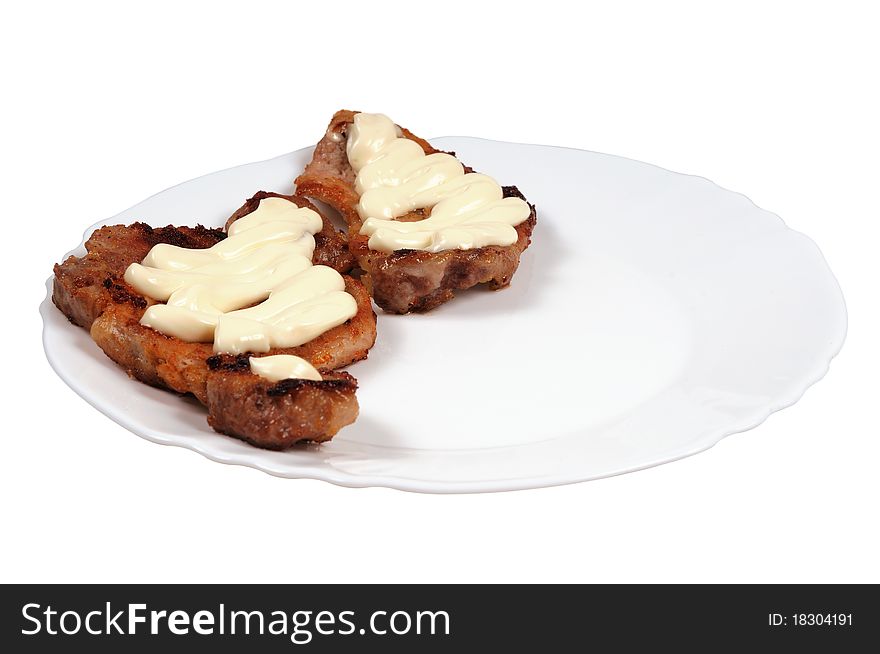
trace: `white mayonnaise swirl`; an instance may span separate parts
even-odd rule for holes
[[[214,342],[214,351],[230,353],[263,352],[279,347],[297,347],[353,317],[358,310],[354,298],[346,292],[343,277],[330,267],[312,265],[311,259],[315,245],[314,234],[322,229],[322,220],[318,214],[282,198],[264,198],[255,211],[232,223],[227,238],[206,249],[191,249],[165,244],[154,245],[141,264],[131,264],[124,275],[126,282],[145,295],[164,303],[150,306],[141,318],[141,324],[188,342]]]
[[[271,355],[263,357],[249,357],[250,367],[252,372],[272,382],[276,382],[286,379],[305,379],[317,381],[322,381],[322,376],[308,361],[293,355]]]
[[[526,201],[515,197],[504,198],[502,188],[489,176],[473,173],[465,174],[463,165],[452,155],[441,153],[426,155],[419,144],[401,136],[398,127],[385,115],[358,113],[348,131],[347,156],[356,176],[355,187],[361,198],[357,208],[363,222],[360,234],[369,236],[368,244],[371,249],[387,252],[406,248],[435,252],[451,249],[469,249],[492,245],[506,246],[515,243],[519,237],[514,227],[529,218],[531,211]],[[424,220],[405,222],[393,220],[419,208],[431,208],[431,215]]]

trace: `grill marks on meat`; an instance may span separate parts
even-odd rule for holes
[[[378,305],[386,311],[400,313],[427,311],[453,298],[456,292],[484,283],[494,290],[508,285],[519,264],[521,254],[528,247],[536,220],[535,208],[532,204],[530,217],[516,227],[518,241],[510,246],[491,246],[470,250],[449,250],[436,253],[412,250],[400,250],[390,253],[377,252],[368,248],[368,237],[358,234],[363,223],[356,209],[360,198],[354,188],[355,174],[347,159],[345,133],[357,112],[342,110],[334,115],[325,135],[317,145],[311,161],[296,181],[297,193],[323,201],[337,210],[348,224],[348,246],[365,273],[362,279]],[[402,127],[403,136],[418,143],[428,155],[440,151]],[[403,221],[421,220],[430,214],[430,210],[416,210],[397,219]],[[525,199],[515,186],[503,187],[505,197],[514,196]],[[473,172],[466,165],[465,172]]]
[[[159,243],[168,243],[189,248],[208,248],[226,237],[221,230],[202,227],[166,227],[154,228],[143,223],[135,223],[129,226],[105,226],[95,231],[85,244],[87,255],[80,258],[71,256],[61,264],[56,264],[54,268],[55,278],[53,289],[53,301],[72,323],[88,329],[109,304],[131,303],[142,308],[147,306],[147,301],[123,281],[124,272],[132,262],[141,261],[153,246]]]
[[[357,382],[349,373],[321,370],[323,381],[293,379],[271,382],[250,373],[248,357],[215,356],[208,360],[207,394],[209,411],[208,422],[217,431],[241,438],[260,447],[272,449],[285,449],[293,443],[304,440],[322,442],[329,439],[343,427],[354,422],[359,410],[356,397]]]
[[[314,382],[306,392],[268,395],[274,385],[246,370],[209,369],[208,361],[213,355],[211,343],[188,343],[140,325],[140,319],[152,300],[139,294],[122,279],[129,264],[141,261],[156,243],[167,243],[189,248],[207,248],[225,238],[224,231],[197,226],[153,228],[140,222],[127,226],[107,226],[95,231],[86,244],[87,255],[80,258],[72,256],[54,268],[53,302],[72,322],[87,329],[98,346],[131,376],[147,384],[182,393],[190,393],[208,406],[211,425],[216,429],[264,447],[283,448],[299,440],[328,440],[343,426],[354,421],[357,414],[356,383],[347,373],[328,372],[366,357],[376,338],[376,320],[367,290],[357,280],[344,276],[347,291],[355,298],[359,309],[355,317],[297,348],[276,349],[264,354],[293,354],[307,360],[335,383]],[[314,261],[343,272],[350,269],[354,262],[340,233],[324,218],[324,228],[316,237]],[[227,224],[255,210],[263,197],[286,197],[300,206],[314,207],[304,198],[259,192],[234,213]],[[275,425],[264,434],[250,430],[290,419],[290,426]],[[227,405],[250,412],[236,419]],[[343,389],[334,381],[349,380]]]

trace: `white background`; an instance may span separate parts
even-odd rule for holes
[[[281,582],[578,581],[879,582],[878,527],[880,280],[878,20],[867,12],[872,3],[603,3],[604,8],[578,9],[573,2],[427,3],[360,0],[356,3],[77,3],[4,5],[0,19],[2,66],[2,181],[5,197],[3,442],[0,481],[0,581],[246,581]],[[52,264],[78,243],[85,227],[179,181],[312,144],[334,110],[343,107],[385,112],[424,136],[460,134],[523,142],[557,144],[613,153],[700,175],[745,194],[818,242],[844,290],[851,318],[848,340],[829,372],[798,404],[695,457],[634,474],[561,488],[472,496],[428,496],[381,489],[346,490],[322,482],[281,480],[249,469],[219,465],[186,450],[153,445],[123,430],[75,396],[51,371],[41,351],[38,309]]]

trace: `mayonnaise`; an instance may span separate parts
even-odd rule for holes
[[[315,245],[314,236],[322,227],[321,217],[311,209],[301,208],[284,198],[264,198],[255,211],[232,223],[226,239],[207,249],[189,249],[167,244],[156,244],[141,263],[129,265],[124,277],[126,282],[143,294],[165,304],[151,304],[141,319],[141,324],[188,342],[214,342],[214,352],[236,353],[268,351],[273,348],[298,346],[353,317],[358,310],[354,298],[346,292],[343,277],[332,268],[312,265],[311,259]]]
[[[368,244],[371,249],[387,252],[405,248],[437,252],[450,249],[469,249],[492,245],[510,246],[519,239],[515,227],[530,216],[531,210],[527,202],[515,197],[504,198],[502,188],[489,176],[473,173],[465,174],[463,165],[454,156],[444,153],[425,154],[420,144],[401,136],[399,129],[389,118],[381,114],[358,113],[349,129],[346,149],[349,162],[356,173],[355,189],[361,195],[357,210],[363,221],[360,233],[369,236]],[[393,220],[419,208],[431,208],[431,215],[424,220],[405,222]]]
[[[273,355],[262,357],[249,357],[250,367],[252,372],[272,382],[277,382],[286,379],[305,379],[317,381],[322,381],[322,376],[309,362],[299,357],[291,355]]]

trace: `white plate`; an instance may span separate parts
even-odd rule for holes
[[[378,340],[368,359],[349,368],[359,381],[360,417],[328,444],[278,452],[264,451],[211,431],[199,404],[132,381],[94,346],[87,333],[69,324],[47,296],[41,307],[46,355],[54,369],[78,394],[121,425],[150,441],[187,447],[219,462],[251,466],[277,476],[315,478],[349,486],[384,486],[424,492],[496,491],[565,484],[638,470],[703,451],[727,435],[757,426],[772,412],[792,404],[824,374],[846,335],[846,310],[840,290],[815,243],[745,197],[708,181],[619,157],[578,150],[450,137],[435,142],[505,184],[516,184],[538,209],[538,225],[511,287],[499,292],[474,290],[426,315],[396,316],[379,313]],[[273,159],[218,172],[173,187],[98,225],[126,223],[222,225],[228,215],[258,189],[287,192],[313,151],[309,148]]]

